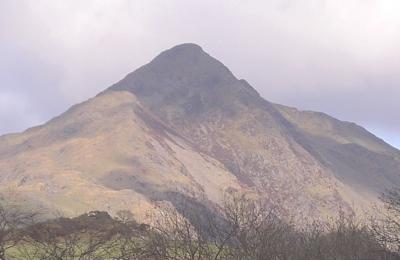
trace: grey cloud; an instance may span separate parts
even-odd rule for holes
[[[240,78],[245,78],[268,100],[305,109],[322,111],[345,120],[357,122],[378,133],[394,143],[400,133],[400,101],[400,48],[400,3],[396,0],[295,0],[246,1],[242,0],[220,1],[157,0],[137,1],[112,0],[98,1],[79,1],[23,0],[19,1],[3,0],[0,4],[0,97],[8,100],[6,105],[0,105],[0,133],[19,131],[38,122],[43,122],[60,113],[72,104],[85,100],[117,81],[129,72],[147,62],[161,51],[183,42],[194,42],[199,44],[209,53],[222,61]],[[9,111],[20,111],[18,118]]]

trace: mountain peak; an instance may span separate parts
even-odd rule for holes
[[[211,107],[221,106],[222,100],[231,100],[225,105],[232,106],[231,102],[235,97],[246,98],[249,96],[258,97],[258,93],[245,82],[237,79],[225,65],[205,52],[199,45],[191,43],[185,43],[173,47],[164,51],[157,56],[149,63],[129,74],[122,80],[110,88],[111,90],[132,92],[141,100],[145,99],[154,105],[166,102],[170,104],[178,105],[183,102],[187,106],[187,102],[191,103],[195,102],[196,106],[202,103]]]
[[[164,60],[166,64],[167,63],[183,62],[194,64],[189,61],[193,60],[198,60],[200,56],[201,57],[206,57],[208,54],[204,52],[202,48],[198,45],[193,43],[185,43],[183,44],[177,45],[160,53],[151,63],[156,63],[157,61]]]
[[[198,45],[194,43],[181,43],[183,44],[179,44],[163,52],[164,53],[179,54],[196,53],[204,53],[204,51],[201,46]]]
[[[375,212],[370,207],[379,193],[394,185],[400,186],[400,154],[362,129],[320,114],[300,111],[273,104],[265,100],[244,80],[239,80],[220,62],[209,55],[196,44],[181,44],[163,52],[146,65],[133,72],[97,97],[73,107],[65,113],[43,125],[20,134],[0,137],[0,193],[5,199],[18,197],[24,203],[73,214],[81,211],[102,210],[132,210],[138,217],[145,216],[148,210],[157,209],[157,201],[168,201],[179,210],[179,202],[187,202],[208,211],[217,208],[227,192],[245,192],[256,198],[260,195],[275,205],[279,205],[293,217],[308,217],[319,220],[336,213],[338,208],[349,213]],[[192,196],[205,199],[196,201]]]
[[[183,82],[198,85],[200,84],[207,85],[213,84],[209,81],[225,80],[231,81],[236,79],[226,66],[205,52],[203,50],[200,46],[192,43],[185,43],[173,47],[164,51],[157,56],[149,63],[131,73],[117,85],[131,85],[138,78],[146,79],[147,82],[156,79],[162,84],[167,83],[164,81],[174,81],[175,85]],[[135,90],[133,88],[125,90]]]

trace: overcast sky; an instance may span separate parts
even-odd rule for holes
[[[227,65],[238,78],[244,78],[258,90],[267,100],[308,110],[315,110],[325,112],[342,120],[353,121],[365,127],[395,146],[400,146],[400,0],[235,0],[227,1],[217,0],[141,0],[64,1],[44,0],[0,0],[0,134],[19,131],[44,122],[66,110],[71,105],[93,96],[138,67],[146,63],[163,50],[184,42],[193,42],[202,46],[204,50]]]

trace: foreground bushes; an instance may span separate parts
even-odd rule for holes
[[[342,213],[339,218],[329,223],[312,223],[299,230],[275,208],[249,199],[245,196],[232,196],[226,199],[223,206],[207,212],[193,201],[185,199],[175,200],[174,206],[170,205],[160,206],[158,213],[151,218],[151,225],[139,224],[134,221],[129,211],[119,212],[114,219],[104,212],[92,212],[73,219],[60,218],[45,222],[36,223],[36,215],[23,213],[14,209],[0,208],[0,252],[0,259],[5,259],[6,252],[9,259],[142,259],[260,259],[283,260],[289,259],[310,260],[318,259],[335,260],[359,260],[400,259],[396,251],[396,241],[387,241],[399,234],[392,234],[395,223],[387,219],[384,226],[377,222],[370,226],[358,222]],[[387,228],[388,222],[392,228],[389,233]]]

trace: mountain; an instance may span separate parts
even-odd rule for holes
[[[209,210],[221,202],[224,194],[236,191],[251,193],[255,196],[265,198],[302,217],[319,217],[334,214],[340,208],[350,212],[368,209],[382,191],[400,183],[400,152],[354,123],[342,122],[322,113],[302,111],[266,101],[244,80],[239,80],[220,62],[209,55],[195,44],[181,44],[163,52],[149,63],[129,74],[123,79],[90,100],[74,106],[65,113],[43,125],[29,129],[24,132],[0,137],[0,192],[3,196],[69,215],[77,215],[90,210],[103,210],[114,213],[122,209],[129,209],[140,219],[160,201],[168,201],[174,204],[182,198],[189,200],[192,195],[204,197],[208,204],[198,208]]]

